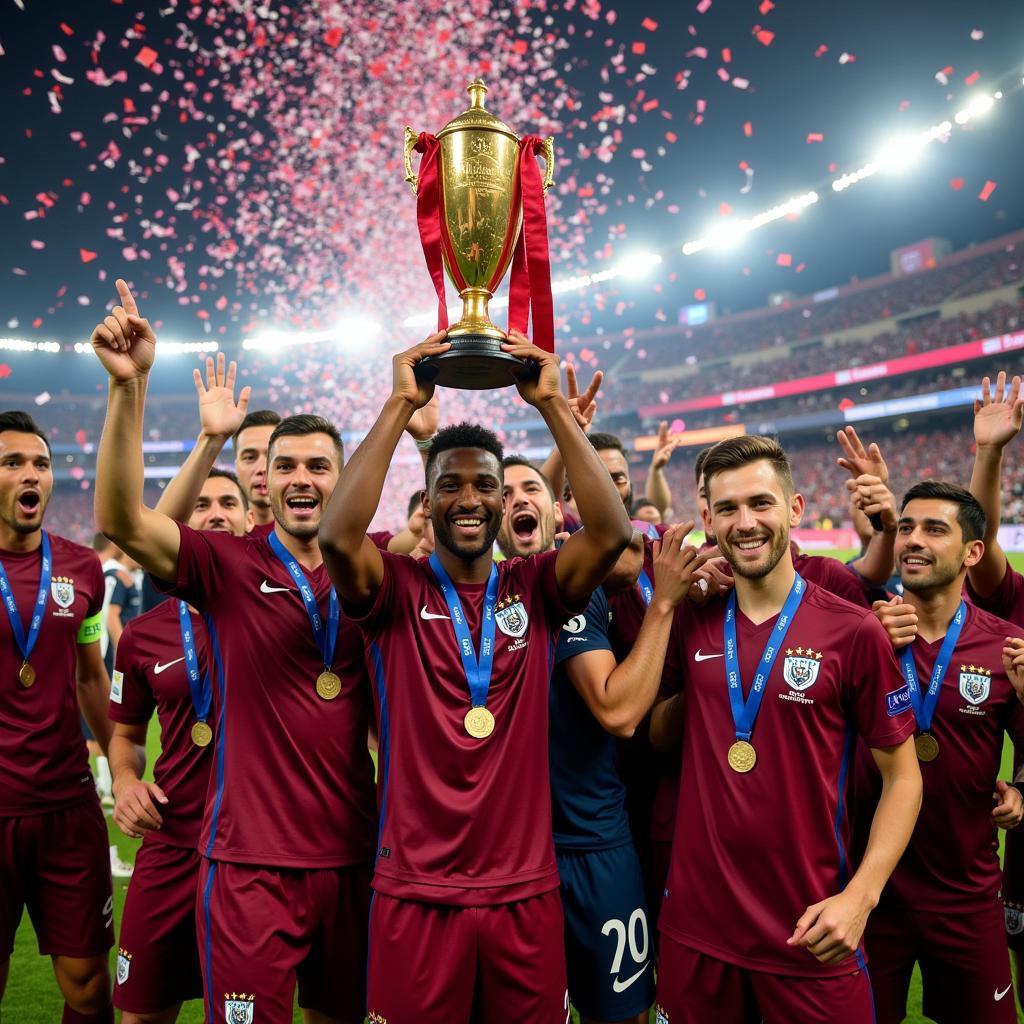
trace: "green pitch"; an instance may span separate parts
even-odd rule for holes
[[[0,1021],[6,1020],[14,1024],[49,1024],[60,1019],[63,1002],[59,995],[48,959],[38,956],[34,933],[26,915],[17,934],[7,991],[0,1009]],[[118,846],[122,859],[132,862],[139,843],[123,836],[108,819],[110,841]],[[907,1024],[922,1024],[929,1019],[921,1015],[920,977],[916,974],[912,985]],[[179,1017],[180,1024],[203,1024],[202,1004],[197,1001],[185,1005]],[[119,922],[127,885],[125,880],[115,880],[115,925]],[[155,729],[150,732],[149,766],[154,762],[159,750],[159,737]],[[1011,755],[1008,747],[1004,752],[1002,777],[1010,778]],[[1024,555],[1010,555],[1011,562],[1018,571],[1024,571]],[[854,556],[857,552],[820,552],[834,555],[845,560]],[[111,956],[111,976],[115,972],[116,949]],[[293,1021],[298,1024],[302,1019],[297,1010]],[[1024,1015],[1018,1014],[1018,1020],[1024,1024]]]

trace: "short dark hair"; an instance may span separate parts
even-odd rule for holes
[[[501,466],[504,455],[504,449],[496,434],[482,426],[464,421],[441,429],[434,437],[425,467],[425,476],[428,486],[439,455],[445,451],[463,448],[474,448],[483,449],[493,455]]]
[[[521,466],[526,467],[534,471],[540,477],[554,502],[558,500],[551,484],[547,477],[543,473],[542,469],[529,459],[519,454],[511,454],[506,456],[502,460],[502,464],[503,470],[507,469],[512,466]]]
[[[411,495],[408,503],[407,514],[407,518],[411,517],[416,509],[422,505],[422,498],[425,492],[423,488],[420,488]]]
[[[231,481],[239,491],[243,507],[247,512],[249,505],[248,498],[236,474],[232,471],[228,469],[219,467],[213,467],[208,474],[208,478],[222,478]]]
[[[695,482],[699,488],[701,486],[705,463],[712,447],[708,447],[703,449],[697,454],[694,465]]]
[[[718,442],[707,451],[703,466],[703,475],[706,490],[712,477],[722,472],[739,468],[758,461],[768,461],[787,494],[793,494],[794,488],[789,457],[777,439],[758,435],[742,435]]]
[[[631,511],[631,515],[635,517],[639,511],[644,508],[651,507],[657,509],[658,507],[654,501],[646,498],[641,498],[634,502]]]
[[[616,435],[606,432],[594,432],[588,435],[592,447],[597,451],[614,449],[619,451],[628,460],[629,456],[627,451],[621,440]]]
[[[325,434],[331,438],[338,455],[339,465],[344,465],[344,447],[342,439],[336,427],[330,421],[323,417],[311,414],[299,414],[284,418],[278,422],[270,437],[268,447],[268,461],[270,452],[279,438],[287,436],[304,436],[320,433]]]
[[[232,436],[233,443],[237,446],[237,439],[243,431],[251,427],[260,426],[278,426],[282,421],[282,417],[274,410],[255,410],[246,415]]]
[[[956,519],[961,529],[964,542],[969,542],[984,539],[986,528],[986,516],[983,508],[974,495],[959,485],[935,479],[929,479],[916,484],[907,491],[902,501],[901,513],[909,502],[918,499],[934,499],[955,503],[958,507]]]
[[[39,437],[45,444],[48,454],[52,455],[50,445],[46,436],[30,414],[20,410],[9,410],[0,413],[0,433],[9,431],[33,434]]]

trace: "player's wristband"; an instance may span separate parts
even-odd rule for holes
[[[428,452],[431,450],[434,440],[434,435],[426,439],[418,439],[414,438],[414,442],[418,450],[422,452]]]
[[[86,618],[82,621],[76,638],[76,642],[83,645],[90,644],[100,641],[102,636],[102,610],[94,615]]]

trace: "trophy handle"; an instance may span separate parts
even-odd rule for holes
[[[542,147],[542,154],[544,158],[546,166],[544,178],[542,184],[543,189],[545,193],[554,185],[554,137],[549,137],[544,140]]]
[[[418,133],[413,130],[410,126],[405,126],[404,149],[404,163],[406,174],[405,180],[410,186],[414,195],[418,194],[418,175],[413,171],[412,164],[412,154],[418,141]]]

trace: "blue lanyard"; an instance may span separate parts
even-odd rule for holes
[[[297,587],[312,628],[314,639],[321,654],[325,668],[330,669],[333,663],[340,619],[340,605],[336,590],[332,584],[330,591],[327,629],[325,629],[315,596],[302,568],[286,549],[275,533],[271,532],[268,537],[272,550],[288,571]]]
[[[193,707],[199,722],[206,722],[209,716],[212,700],[212,689],[209,675],[207,671],[200,672],[189,609],[185,601],[178,600],[178,611],[180,630]]]
[[[494,614],[498,590],[498,571],[496,565],[492,565],[485,595],[481,627],[481,644],[479,658],[474,648],[472,637],[455,586],[435,553],[430,555],[429,564],[446,600],[459,648],[473,707],[486,707],[488,692],[492,675],[496,621]]]
[[[966,620],[967,606],[962,599],[951,622],[934,665],[927,692],[922,694],[916,671],[913,652],[913,644],[907,645],[901,653],[901,664],[910,695],[916,721],[921,732],[929,731],[939,698],[941,687],[953,655],[954,650]]]
[[[730,702],[737,740],[749,741],[773,664],[788,632],[806,590],[806,583],[797,572],[793,584],[766,645],[747,699],[743,699],[737,647],[736,624],[736,590],[731,591],[727,603],[724,631],[724,653]]]
[[[649,607],[653,597],[653,587],[650,578],[646,572],[642,567],[638,579],[638,586],[641,597],[646,607]]]
[[[24,662],[28,662],[38,639],[51,586],[52,574],[52,561],[49,537],[46,531],[41,531],[41,572],[39,588],[27,638],[11,587],[4,566],[0,560],[0,590],[10,623],[13,637]]]

